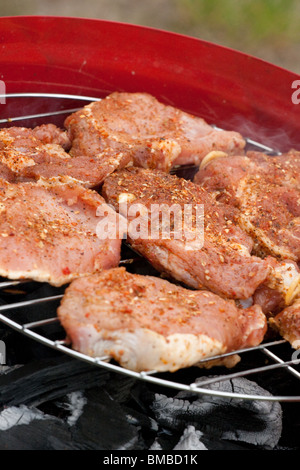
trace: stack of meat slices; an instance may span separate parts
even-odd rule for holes
[[[259,344],[266,337],[268,313],[292,307],[298,291],[298,270],[297,215],[291,221],[290,214],[297,212],[297,171],[291,166],[289,153],[286,160],[269,162],[262,154],[244,155],[245,141],[238,132],[216,130],[200,118],[161,103],[148,93],[115,93],[88,105],[66,118],[64,130],[50,124],[31,129],[13,127],[0,131],[0,275],[15,279],[24,277],[60,286],[69,283],[58,311],[58,316],[74,348],[88,355],[108,355],[132,370],[175,370],[197,364],[201,359]],[[132,248],[151,263],[162,276],[154,277],[131,274],[119,267],[121,243],[125,237]],[[270,178],[265,186],[275,193],[286,210],[266,228],[261,208],[266,207],[266,196],[258,190],[263,179]],[[201,165],[194,183],[170,174],[171,169],[188,164]],[[224,187],[222,179],[222,162],[231,179]],[[275,185],[275,179],[281,179],[280,164],[286,177],[281,185]],[[206,178],[207,173],[219,161],[221,168]],[[234,359],[224,364],[229,367],[235,364]],[[291,322],[281,320],[281,326]],[[245,161],[250,162],[245,171]],[[162,214],[166,208],[167,218]]]
[[[277,156],[271,156],[256,152],[249,152],[245,155],[232,157],[225,155],[220,158],[220,154],[215,154],[217,158],[211,159],[208,163],[202,162],[201,168],[194,178],[194,182],[206,189],[213,192],[217,200],[224,202],[238,208],[239,226],[251,235],[255,242],[254,252],[260,256],[270,254],[281,259],[289,259],[298,262],[300,258],[300,226],[299,222],[300,212],[299,198],[300,184],[300,152],[291,152]]]
[[[274,267],[274,275],[272,280],[268,279],[258,288],[254,295],[254,302],[261,304],[266,314],[270,316],[270,324],[295,347],[299,347],[300,330],[299,321],[299,310],[300,276],[299,270],[300,254],[300,153],[294,150],[272,157],[263,153],[250,151],[240,156],[230,156],[223,153],[212,153],[203,160],[199,170],[193,181],[209,192],[216,201],[221,201],[236,210],[236,221],[241,228],[254,239],[253,253],[263,259],[267,256],[272,256],[279,261]]]
[[[98,237],[96,228],[101,219],[96,212],[104,214],[108,207],[96,191],[84,191],[83,187],[90,189],[98,187],[107,175],[124,166],[135,163],[140,159],[141,164],[150,164],[149,154],[154,165],[171,158],[168,152],[171,148],[182,149],[183,154],[190,155],[195,145],[194,139],[203,139],[202,156],[207,146],[219,145],[229,151],[243,147],[244,141],[237,133],[216,134],[211,127],[202,120],[160,103],[149,95],[116,93],[99,102],[93,103],[66,119],[66,129],[60,129],[52,124],[46,124],[32,129],[21,127],[4,128],[0,130],[0,177],[3,182],[0,195],[1,213],[0,227],[1,235],[0,274],[13,279],[25,277],[58,285],[63,284],[80,275],[93,273],[104,267],[116,266],[120,257],[121,236],[110,239]],[[153,113],[159,116],[155,126],[151,125]],[[163,138],[158,141],[155,137],[158,133]]]

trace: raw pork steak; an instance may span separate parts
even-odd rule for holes
[[[194,365],[204,358],[258,344],[263,340],[266,329],[266,318],[257,305],[247,309],[238,309],[233,301],[225,300],[210,292],[189,290],[156,277],[128,273],[123,267],[104,271],[100,274],[75,280],[67,288],[58,311],[58,316],[74,349],[84,354],[95,357],[109,356],[125,367],[137,371],[149,370],[166,371],[173,371]],[[229,360],[228,366],[233,365]]]

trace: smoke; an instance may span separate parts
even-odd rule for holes
[[[245,139],[247,144],[246,145],[245,150],[255,150],[270,154],[276,154],[286,152],[292,149],[295,149],[295,139],[292,135],[293,128],[289,129],[285,127],[278,125],[278,127],[271,126],[266,124],[269,121],[266,117],[266,123],[262,122],[253,122],[239,115],[236,115],[227,122],[229,129],[238,131]],[[300,142],[298,147],[300,151]]]

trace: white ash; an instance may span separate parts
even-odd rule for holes
[[[24,405],[18,406],[12,406],[4,409],[0,414],[0,431],[4,431],[9,429],[17,425],[29,424],[31,421],[36,420],[48,419],[52,417],[45,414],[39,410],[35,408],[30,408]]]
[[[69,393],[66,397],[68,401],[66,402],[60,403],[56,403],[57,406],[62,408],[70,412],[70,414],[67,419],[67,422],[69,426],[73,426],[77,421],[83,412],[84,406],[86,405],[87,401],[82,391],[77,391],[75,392]]]
[[[163,450],[160,444],[157,439],[157,437],[152,444],[149,449],[150,450],[156,451]]]
[[[208,450],[206,446],[201,442],[201,438],[204,434],[193,426],[189,425],[184,431],[179,441],[173,450]]]

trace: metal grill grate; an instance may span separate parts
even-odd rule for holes
[[[193,374],[185,369],[183,381],[181,373],[163,374],[152,371],[136,372],[123,368],[111,361],[109,357],[100,357],[94,358],[80,353],[72,349],[65,339],[54,339],[44,331],[48,326],[57,324],[58,332],[60,327],[55,305],[64,296],[58,288],[57,293],[28,300],[16,301],[18,302],[4,300],[4,304],[0,306],[0,321],[9,327],[28,337],[60,352],[102,368],[154,384],[179,390],[202,394],[249,400],[260,400],[290,402],[300,402],[300,395],[291,395],[289,389],[286,394],[252,395],[214,390],[205,387],[216,382],[220,382],[238,377],[255,376],[261,377],[263,373],[283,371],[293,377],[296,381],[300,379],[300,359],[284,339],[265,342],[258,346],[233,352],[207,359],[210,361],[237,354],[242,358],[241,363],[242,367],[232,373],[225,369],[220,375],[212,377],[204,375],[199,383],[193,379]],[[0,119],[1,125],[9,125],[16,122],[25,126],[30,122],[37,126],[39,119],[51,118],[51,123],[54,116],[67,115],[81,108],[83,102],[89,102],[99,100],[99,98],[84,96],[60,94],[36,93],[16,93],[1,96],[7,99],[30,99],[30,106],[33,111],[41,107],[34,104],[37,99],[44,108],[46,103],[57,103],[57,109],[40,112],[25,112],[17,116],[7,116]],[[37,307],[44,304],[52,305],[53,316],[46,318],[33,320],[25,323],[17,320],[19,310]],[[19,288],[32,281],[23,280],[15,281],[3,279],[0,283],[0,293],[17,294]],[[247,145],[258,150],[274,154],[280,154],[274,150],[255,141],[246,138]],[[258,365],[249,364],[244,358],[248,354],[254,354]],[[133,258],[121,259],[121,264],[129,264],[133,266],[139,259]],[[62,103],[68,102],[68,100],[76,101],[77,107],[63,107]],[[197,378],[201,373],[202,368],[197,369]],[[41,327],[43,327],[43,334],[36,332]],[[204,364],[206,360],[202,360],[198,365]]]

